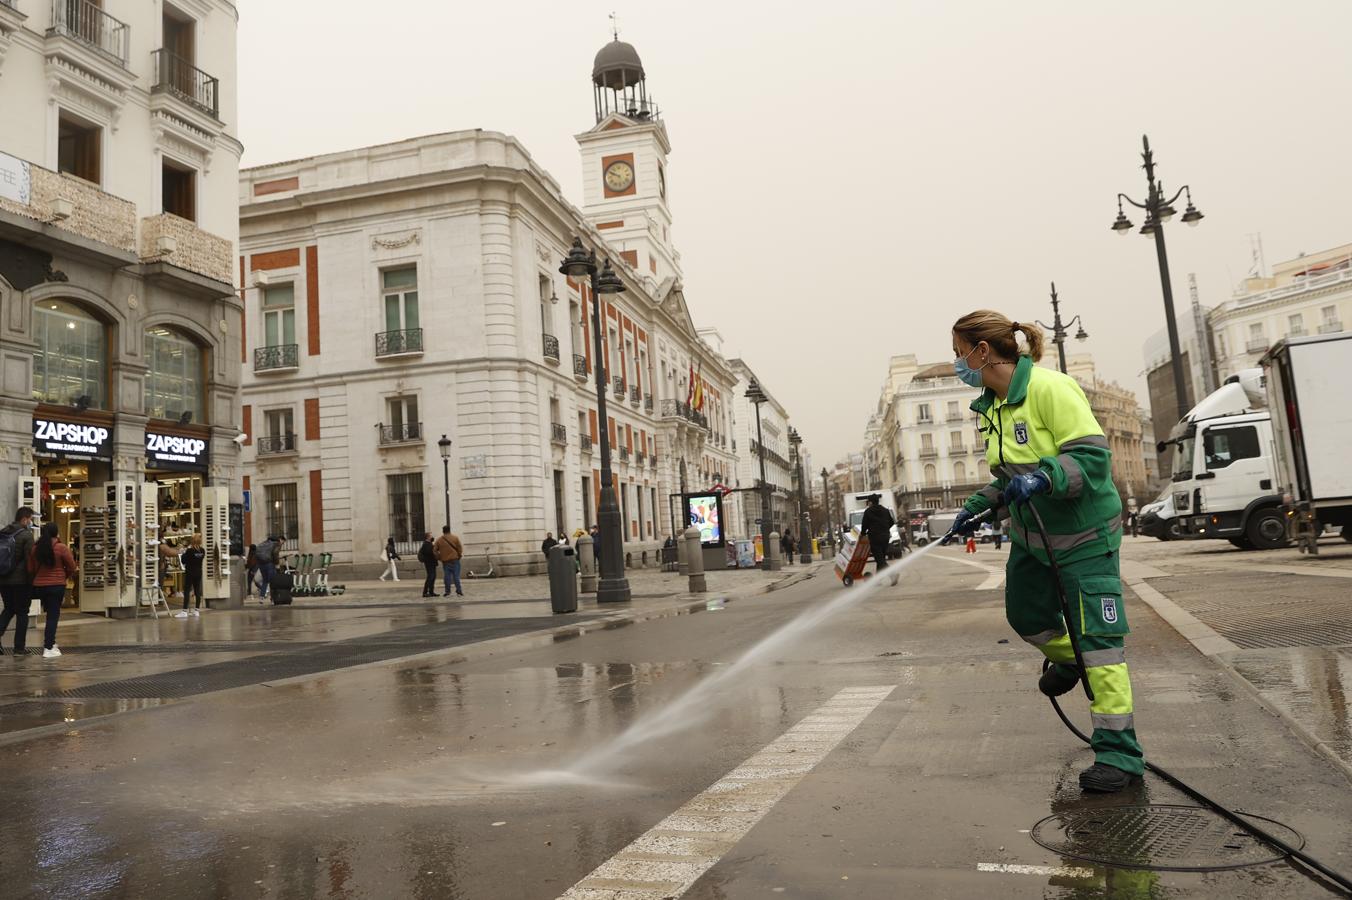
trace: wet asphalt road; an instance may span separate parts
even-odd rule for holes
[[[645,712],[663,707],[737,658],[769,631],[842,590],[828,577],[696,615],[662,619],[470,663],[389,664],[272,687],[256,686],[92,723],[69,732],[0,746],[5,801],[0,819],[0,864],[6,897],[281,897],[554,898],[840,692],[856,686],[896,685],[890,695],[689,889],[687,897],[1332,897],[1285,863],[1206,875],[1092,868],[1091,877],[981,872],[977,864],[1083,866],[1034,845],[1026,830],[1051,813],[1097,805],[1186,802],[1151,778],[1127,797],[1086,800],[1075,787],[1075,774],[1091,759],[1033,691],[1037,659],[1004,626],[1000,591],[975,591],[986,575],[970,567],[925,558],[904,581],[819,625],[803,642],[779,650],[716,693],[677,731],[603,762],[601,777],[569,783],[539,773],[603,754],[608,740]],[[1220,799],[1291,825],[1334,868],[1352,869],[1352,792],[1346,779],[1139,603],[1128,603],[1139,731],[1152,757]]]

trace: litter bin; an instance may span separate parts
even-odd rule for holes
[[[552,611],[557,614],[575,612],[577,608],[577,571],[574,559],[574,548],[557,544],[550,551],[548,562],[548,571]]]

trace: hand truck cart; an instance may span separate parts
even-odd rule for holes
[[[843,539],[841,547],[835,558],[835,573],[845,587],[851,586],[855,581],[871,577],[864,569],[871,560],[870,544],[867,535],[861,534],[857,539],[850,534]]]

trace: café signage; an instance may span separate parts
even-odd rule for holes
[[[33,443],[36,455],[52,458],[112,460],[111,429],[105,426],[35,417],[33,421]]]
[[[187,436],[164,434],[146,431],[146,448],[147,464],[152,467],[165,468],[205,468],[207,464],[208,442],[202,438]]]

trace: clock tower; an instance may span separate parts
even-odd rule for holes
[[[595,109],[595,126],[577,136],[583,168],[583,213],[619,256],[642,277],[652,278],[658,284],[670,277],[680,277],[679,256],[672,248],[667,166],[670,143],[656,104],[648,95],[644,70],[635,48],[616,37],[595,56],[592,79]]]

